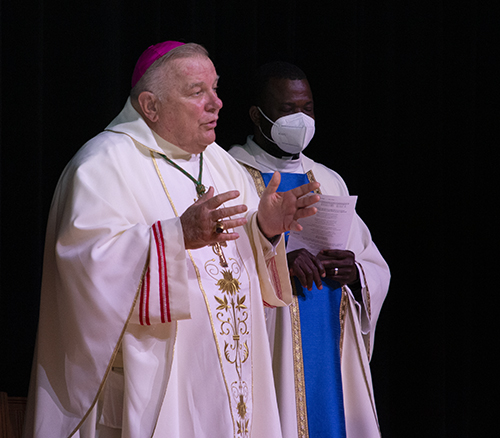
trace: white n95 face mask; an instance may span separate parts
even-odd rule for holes
[[[311,117],[301,112],[296,113],[281,117],[274,122],[267,117],[259,107],[258,108],[262,115],[273,125],[271,129],[271,135],[272,139],[270,139],[261,131],[265,138],[274,143],[282,150],[290,154],[297,154],[305,149],[313,137],[315,132],[315,120]]]

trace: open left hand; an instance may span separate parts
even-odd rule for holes
[[[319,188],[319,183],[315,182],[306,184],[285,192],[276,192],[281,180],[280,172],[275,171],[267,187],[263,193],[259,204],[257,218],[260,229],[266,237],[271,238],[288,230],[301,231],[302,227],[297,221],[298,219],[314,215],[318,209],[310,206],[319,201],[319,195],[303,196]]]

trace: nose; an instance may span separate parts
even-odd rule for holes
[[[222,108],[223,104],[221,99],[218,96],[215,90],[213,90],[210,94],[210,98],[208,102],[208,110],[213,112],[218,111]]]

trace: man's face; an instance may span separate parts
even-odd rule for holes
[[[171,143],[190,153],[198,154],[204,151],[207,146],[215,141],[215,128],[217,124],[218,114],[223,102],[218,98],[216,90],[218,81],[218,77],[214,66],[210,59],[200,56],[201,57],[184,58],[173,60],[168,68],[168,90],[160,104],[158,124],[155,129],[160,136]]]
[[[312,94],[308,81],[306,79],[298,80],[271,78],[268,83],[266,96],[261,109],[273,122],[281,117],[299,112],[302,112],[314,119],[314,106]],[[269,130],[270,133],[271,124],[268,122],[265,130],[263,125],[261,126],[264,131]]]

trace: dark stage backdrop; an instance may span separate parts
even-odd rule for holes
[[[87,1],[1,1],[1,110],[1,212],[0,391],[26,396],[36,331],[45,224],[54,188],[63,167],[84,142],[102,130],[120,110],[127,97],[131,75],[136,59],[147,46],[170,38],[206,45],[221,77],[219,92],[224,104],[216,134],[222,147],[244,142],[250,130],[246,98],[251,69],[268,60],[285,59],[300,65],[307,73],[315,96],[317,133],[306,154],[340,172],[353,194],[359,195],[358,210],[392,269],[391,287],[379,321],[372,370],[382,432],[385,438],[477,437],[498,436],[487,429],[497,414],[498,398],[490,353],[499,344],[493,317],[498,306],[494,252],[496,247],[494,215],[488,216],[496,197],[488,195],[497,166],[494,137],[499,114],[498,103],[493,97],[498,90],[498,19],[490,8],[477,1],[340,0],[331,2],[275,1]]]

